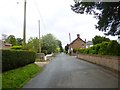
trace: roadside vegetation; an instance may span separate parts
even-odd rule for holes
[[[120,45],[117,41],[113,40],[109,40],[108,38],[97,36],[96,36],[92,39],[93,45],[92,47],[81,49],[83,48],[78,49],[74,49],[73,52],[75,53],[90,54],[107,55],[118,56],[120,56],[120,51],[119,53],[120,49]]]
[[[6,88],[14,88],[12,89],[18,88],[22,88],[25,83],[26,83],[39,72],[43,71],[41,70],[43,69],[35,64],[29,64],[27,65],[23,67],[22,67],[12,70],[2,73],[2,86],[3,90]]]
[[[44,35],[40,40],[36,37],[32,38],[32,37],[28,40],[28,44],[27,42],[23,47],[22,42],[23,44],[23,39],[19,38],[15,38],[15,36],[14,35],[10,35],[8,36],[4,34],[3,33],[2,38],[3,43],[7,43],[9,45],[13,45],[9,47],[11,48],[5,48],[1,50],[0,51],[2,51],[2,74],[0,77],[0,81],[2,76],[2,89],[17,88],[15,89],[19,88],[19,89],[33,77],[37,74],[37,73],[42,71],[42,67],[40,67],[35,64],[34,63],[36,59],[36,54],[39,53],[40,53],[40,48],[41,46],[41,53],[48,54],[55,53],[52,55],[56,55],[55,54],[63,51],[62,45],[61,41],[55,38],[54,35],[50,34]],[[39,46],[40,44],[40,47]]]

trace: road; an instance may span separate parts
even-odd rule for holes
[[[78,59],[74,56],[70,56],[63,53],[58,55],[48,64],[47,64],[42,72],[28,82],[23,88],[117,88],[118,86],[118,78],[111,74],[111,72],[105,69],[104,68],[88,62]]]

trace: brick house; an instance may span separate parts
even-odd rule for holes
[[[85,41],[81,39],[79,34],[77,34],[77,38],[74,40],[69,44],[69,48],[76,49],[82,48],[86,48],[86,41]]]

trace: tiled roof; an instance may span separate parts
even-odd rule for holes
[[[83,41],[80,37],[77,37],[76,39],[72,41],[69,45],[73,44],[77,39],[79,39],[85,43],[87,42]]]

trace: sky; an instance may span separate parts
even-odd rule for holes
[[[25,0],[27,1],[26,24],[26,34],[27,42],[30,37],[38,37],[39,35],[39,31],[38,20],[40,20],[40,36],[45,35],[49,33],[53,34],[54,36],[62,42],[63,47],[67,44],[71,43],[70,42],[69,37],[69,32],[71,36],[71,41],[72,41],[77,38],[77,34],[80,34],[80,38],[87,41],[91,41],[96,35],[104,36],[104,32],[98,31],[100,30],[95,29],[95,25],[96,25],[98,20],[94,18],[93,17],[92,15],[80,14],[78,14],[72,11],[70,5],[73,5],[75,1],[71,0]],[[0,33],[3,34],[9,35],[13,35],[17,38],[23,38],[23,28],[24,10],[24,0],[0,0]],[[117,37],[109,36],[106,37],[109,38],[112,40],[117,40]],[[0,38],[1,39],[2,39],[2,35]]]

